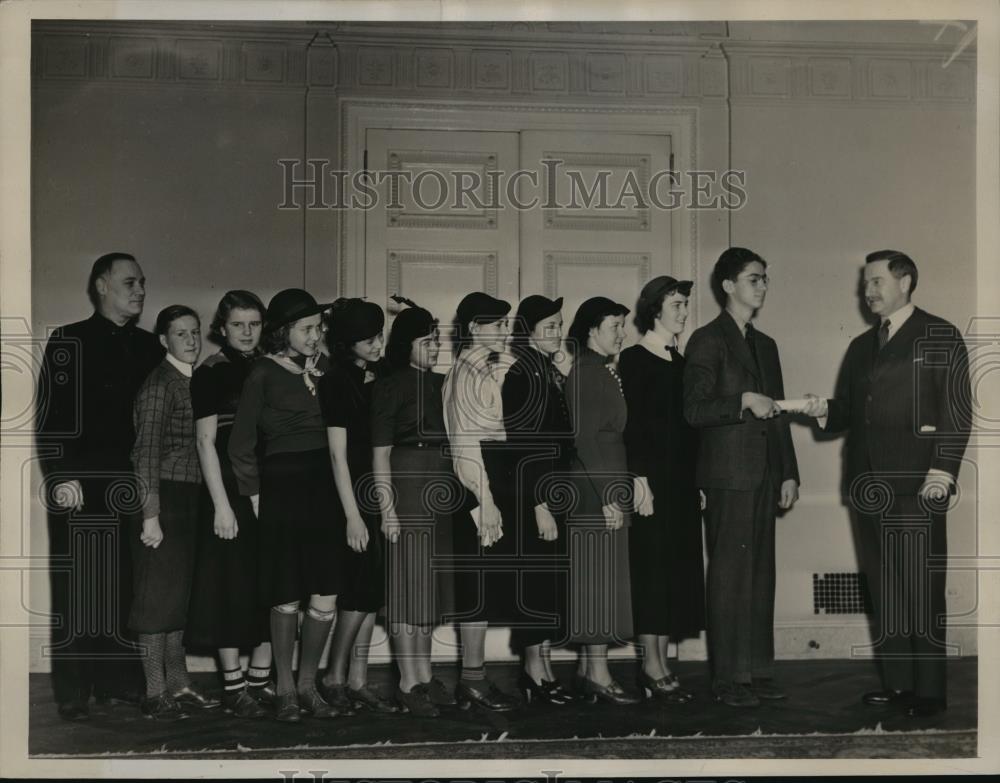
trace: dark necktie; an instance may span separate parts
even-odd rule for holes
[[[878,348],[880,352],[889,340],[889,333],[890,323],[888,319],[886,319],[880,325],[877,336],[878,340]]]
[[[672,361],[678,361],[682,358],[680,353],[675,347],[671,345],[664,346],[671,357]]]
[[[753,325],[748,322],[746,326],[745,337],[746,342],[755,363],[759,368],[759,363],[755,339],[755,331]]]

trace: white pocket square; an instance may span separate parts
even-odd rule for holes
[[[921,433],[929,433],[936,432],[937,427],[933,425],[923,425],[919,428]]]

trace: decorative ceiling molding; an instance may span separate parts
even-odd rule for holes
[[[643,99],[656,103],[692,103],[730,99],[734,102],[931,104],[969,107],[975,103],[975,51],[962,52],[947,68],[941,67],[951,54],[950,46],[860,43],[844,45],[710,40],[707,27],[677,23],[638,24],[630,34],[623,23],[519,23],[377,25],[373,23],[331,24],[228,24],[48,22],[34,24],[32,66],[36,86],[83,81],[123,85],[173,85],[222,88],[285,89],[323,88],[353,95],[496,97],[504,94],[547,101],[591,99],[609,102]]]

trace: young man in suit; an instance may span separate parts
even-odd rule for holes
[[[848,347],[834,399],[815,401],[820,426],[828,432],[848,431],[845,479],[859,534],[860,556],[868,576],[877,621],[874,646],[881,663],[883,690],[864,694],[863,701],[869,705],[897,707],[913,717],[934,715],[946,707],[945,656],[945,563],[947,545],[945,512],[949,496],[955,492],[959,469],[971,429],[968,355],[960,333],[953,325],[914,306],[910,301],[918,279],[916,264],[906,255],[892,249],[868,254],[864,271],[864,299],[880,323],[854,339]]]
[[[784,396],[778,349],[773,339],[755,329],[751,321],[764,302],[768,283],[765,260],[750,250],[734,247],[723,252],[713,270],[713,285],[726,304],[720,316],[694,332],[687,345],[684,381],[684,413],[689,423],[701,431],[695,479],[706,496],[705,519],[709,560],[707,584],[708,644],[716,699],[734,707],[755,707],[763,699],[780,700],[786,696],[773,680],[773,624],[775,581],[775,521],[777,508],[789,509],[798,498],[799,473],[787,420],[781,418],[775,400]]]

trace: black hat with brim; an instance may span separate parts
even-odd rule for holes
[[[284,289],[276,295],[269,302],[265,316],[264,332],[269,332],[287,324],[321,313],[331,307],[333,303],[317,303],[314,297],[303,289]]]
[[[466,324],[471,322],[484,323],[491,323],[507,316],[512,308],[510,303],[491,296],[483,292],[474,292],[465,296],[457,306],[456,317],[459,323]]]
[[[663,275],[654,278],[647,282],[640,293],[640,299],[652,299],[670,294],[676,292],[689,297],[693,286],[693,282],[688,280],[679,280],[667,275]]]
[[[536,294],[526,297],[520,304],[517,311],[517,316],[523,323],[529,334],[539,322],[560,312],[563,304],[563,297],[553,300],[541,295]]]
[[[610,316],[626,316],[630,312],[629,308],[606,297],[598,296],[586,300],[580,305],[574,318],[574,323],[586,330],[600,325],[604,318]]]

